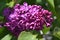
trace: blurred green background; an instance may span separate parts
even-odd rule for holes
[[[59,28],[60,29],[60,0],[0,0],[0,20],[1,22],[4,22],[4,18],[2,14],[3,14],[3,10],[4,10],[4,8],[6,8],[6,7],[12,7],[14,5],[14,2],[15,2],[15,4],[18,3],[22,4],[23,2],[27,2],[28,4],[36,4],[36,5],[41,5],[43,8],[47,9],[52,12],[54,20],[52,24],[52,26],[50,30],[51,31],[53,37],[52,40],[60,40],[60,33],[59,32],[60,32]],[[4,40],[2,38],[6,36],[8,36],[6,38],[8,38],[8,39],[6,39],[6,40],[17,40],[16,37],[13,37],[13,36],[9,35],[10,32],[9,31],[7,31],[7,29],[5,27],[0,28],[0,39]],[[56,32],[56,29],[57,29],[57,32]],[[7,4],[9,4],[7,5]],[[47,29],[46,29],[47,30]],[[7,34],[8,34],[8,35]],[[5,39],[4,39],[5,40]]]

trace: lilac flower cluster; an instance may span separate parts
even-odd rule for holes
[[[5,25],[10,31],[16,35],[18,35],[21,31],[28,30],[42,30],[43,29],[43,25],[46,25],[48,28],[51,24],[53,19],[51,16],[52,16],[52,13],[47,10],[43,9],[40,5],[29,5],[25,2],[24,1],[23,5],[17,4],[12,8],[6,8],[4,11],[4,15],[7,21]]]

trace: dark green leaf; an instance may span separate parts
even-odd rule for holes
[[[12,0],[0,0],[0,16],[4,16],[1,14],[3,14],[3,10],[7,5],[6,4]]]
[[[1,27],[3,28],[0,28],[0,39],[3,38],[6,34],[10,33],[5,27]]]
[[[0,16],[0,22],[3,22],[4,17],[2,16]]]

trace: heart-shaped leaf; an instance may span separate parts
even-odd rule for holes
[[[21,32],[18,38],[18,40],[39,40],[35,37],[37,37],[37,35],[33,34],[30,32],[22,31],[24,32]]]

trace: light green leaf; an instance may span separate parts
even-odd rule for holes
[[[43,1],[41,0],[36,0],[37,3],[41,3]]]
[[[53,32],[53,36],[54,36],[60,39],[60,28],[58,27],[59,28],[55,27],[55,30]]]
[[[13,7],[15,2],[16,1],[12,1],[6,4],[8,7]]]
[[[18,40],[39,40],[35,37],[37,37],[37,35],[34,35],[30,32],[22,31],[24,32],[21,32],[18,38]]]
[[[50,27],[46,27],[44,24],[44,29],[42,30],[43,32],[43,34],[45,34],[50,31]]]
[[[54,7],[55,7],[54,4],[54,0],[46,0]]]
[[[58,33],[54,33],[53,36],[58,37],[56,38],[60,39],[60,32],[56,32]]]
[[[44,40],[44,38],[40,38],[42,39],[38,39],[40,40]]]
[[[1,39],[2,40],[11,40],[12,36],[9,34],[6,35],[6,36]]]

